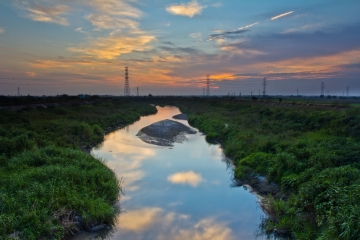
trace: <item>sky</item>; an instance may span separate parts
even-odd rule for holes
[[[1,0],[0,5],[0,95],[17,95],[19,90],[21,95],[92,94],[124,95],[124,69],[129,66],[130,94],[135,96],[139,87],[139,95],[203,95],[208,74],[210,81],[210,95],[256,95],[263,93],[263,80],[266,76],[266,95],[321,95],[321,83],[324,83],[324,95],[360,96],[360,0],[314,0],[310,1],[296,0],[184,0],[5,0]]]

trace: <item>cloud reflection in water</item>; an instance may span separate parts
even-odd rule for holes
[[[151,236],[152,239],[167,240],[181,240],[185,239],[200,240],[206,239],[209,240],[230,240],[235,239],[231,230],[224,222],[218,222],[213,218],[204,218],[197,221],[194,221],[190,216],[173,212],[167,212],[160,208],[143,208],[141,209],[135,210],[124,213],[120,216],[117,224],[123,233],[131,235],[141,232],[146,232],[145,236]]]
[[[193,187],[197,187],[198,184],[203,181],[201,174],[196,173],[192,171],[187,171],[189,172],[180,172],[173,174],[168,177],[168,181],[174,184],[188,184]]]

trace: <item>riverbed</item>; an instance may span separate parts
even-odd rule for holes
[[[106,235],[106,239],[120,239],[124,240],[147,239],[171,240],[196,239],[220,240],[224,239],[266,239],[262,236],[257,236],[258,227],[264,214],[260,207],[257,197],[244,187],[234,187],[232,165],[225,157],[219,145],[210,145],[205,140],[205,136],[200,132],[190,135],[186,135],[187,140],[181,143],[176,143],[171,147],[152,145],[144,142],[136,136],[140,129],[156,122],[166,119],[174,120],[189,126],[186,120],[172,119],[172,116],[179,114],[179,108],[168,106],[164,107],[157,107],[159,113],[142,118],[138,121],[124,128],[106,135],[103,143],[92,149],[91,154],[105,160],[109,168],[113,169],[119,178],[123,180],[124,194],[120,201],[122,212],[119,216],[115,229]],[[87,239],[84,235],[81,239]]]

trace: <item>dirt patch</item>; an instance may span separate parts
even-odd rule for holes
[[[185,125],[181,123],[171,120],[167,119],[155,123],[141,129],[136,136],[137,136],[143,141],[147,143],[162,146],[172,146],[176,142],[180,143],[186,140],[185,134],[194,134],[198,132]]]
[[[188,115],[183,113],[176,115],[172,117],[173,119],[182,120],[188,120]]]

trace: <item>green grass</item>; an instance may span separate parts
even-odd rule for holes
[[[7,110],[0,110],[0,239],[5,239],[10,234],[15,232],[23,239],[61,239],[78,228],[74,216],[80,216],[83,220],[83,227],[101,223],[112,224],[118,210],[115,205],[121,191],[121,185],[113,172],[105,166],[103,162],[82,151],[103,140],[104,131],[112,127],[122,126],[138,120],[140,116],[155,113],[156,108],[144,103],[129,102],[125,100],[114,100],[112,101],[103,101],[88,105],[74,104],[70,106],[53,107],[46,109],[24,109],[18,112],[11,112]]]

